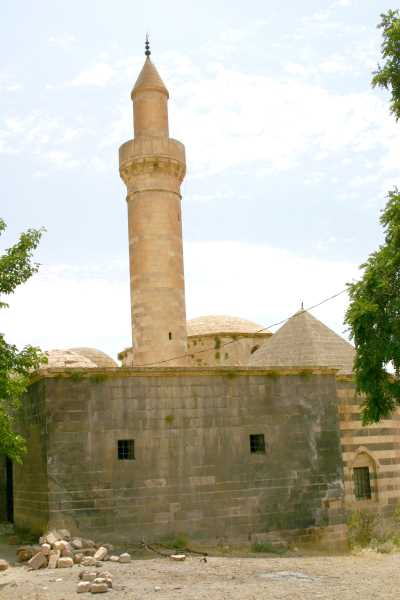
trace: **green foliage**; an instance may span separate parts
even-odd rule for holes
[[[100,374],[96,374],[89,377],[90,381],[97,384],[101,383],[107,380],[108,378],[108,376],[107,375],[103,373],[98,373]]]
[[[254,542],[251,547],[251,551],[255,553],[264,553],[283,554],[285,553],[285,549],[281,547],[274,545],[270,542],[264,541],[266,542]]]
[[[349,326],[351,336],[355,343],[356,351],[354,370],[356,388],[359,393],[366,394],[363,406],[363,420],[365,424],[379,421],[379,419],[388,415],[400,401],[400,215],[400,194],[396,188],[388,194],[388,201],[380,219],[385,229],[385,243],[375,252],[370,255],[366,263],[362,265],[364,273],[360,281],[348,285],[350,302],[345,321]]]
[[[229,371],[225,372],[226,377],[229,379],[233,379],[237,377],[237,373],[234,371]]]
[[[304,369],[299,372],[299,376],[306,379],[310,378],[312,375],[312,371],[309,369]]]
[[[359,510],[350,514],[348,521],[348,532],[349,542],[351,546],[367,547],[374,538],[374,528],[377,518],[376,513],[365,510]]]
[[[72,369],[69,375],[69,376],[71,380],[76,382],[81,381],[84,377],[84,372],[80,371],[73,371]]]
[[[28,345],[21,350],[5,341],[4,334],[0,334],[0,453],[5,454],[15,461],[20,462],[26,449],[24,439],[14,431],[15,416],[20,404],[21,398],[29,383],[29,376],[32,370],[37,368],[47,360],[39,349]],[[40,240],[43,230],[36,230],[30,229],[21,235],[18,242],[6,250],[0,257],[0,294],[7,296],[13,293],[17,286],[27,281],[38,269],[38,265],[32,262],[32,255]],[[0,236],[6,228],[4,221],[0,218]],[[0,300],[0,308],[6,308],[9,304]]]
[[[382,33],[383,39],[381,47],[384,64],[378,66],[378,70],[373,74],[372,83],[373,87],[380,87],[389,90],[391,93],[390,111],[394,114],[396,120],[400,120],[400,15],[399,10],[390,10],[385,14],[381,14],[381,21],[377,28],[382,29]]]
[[[165,422],[170,425],[172,424],[174,420],[174,416],[172,414],[168,414],[170,415],[165,416]]]
[[[214,347],[215,349],[219,349],[221,346],[221,341],[219,337],[217,335],[214,339],[215,342]]]
[[[349,326],[351,336],[355,343],[356,351],[354,374],[357,392],[365,395],[363,406],[363,424],[373,423],[390,414],[400,401],[400,232],[400,193],[395,187],[388,195],[388,201],[380,219],[385,231],[385,243],[378,248],[362,266],[364,273],[362,278],[359,282],[348,285],[350,302],[345,321]],[[391,111],[398,121],[400,116],[400,10],[389,10],[386,14],[382,14],[378,27],[382,29],[383,40],[381,49],[384,62],[373,75],[372,85],[391,90]]]
[[[188,546],[188,539],[186,536],[182,535],[178,535],[176,536],[163,538],[162,542],[166,546],[170,548],[183,550],[187,548]]]

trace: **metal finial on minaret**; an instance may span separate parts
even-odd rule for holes
[[[145,45],[145,54],[147,58],[149,58],[151,54],[150,47],[149,36],[147,32],[146,36]]]
[[[304,310],[304,304],[302,300],[301,303],[301,310]]]

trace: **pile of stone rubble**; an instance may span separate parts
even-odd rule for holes
[[[90,592],[95,593],[108,591],[112,586],[112,575],[107,571],[99,571],[94,569],[103,567],[104,561],[110,561],[116,563],[128,563],[132,560],[129,553],[113,554],[113,546],[109,544],[98,544],[92,540],[79,537],[73,537],[68,530],[61,529],[51,531],[40,538],[38,545],[24,546],[19,547],[17,551],[17,561],[26,562],[29,569],[33,570],[45,568],[72,568],[74,564],[93,569],[84,570],[80,572],[77,592]]]

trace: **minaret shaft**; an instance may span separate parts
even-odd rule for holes
[[[168,137],[168,113],[167,108],[168,92],[148,57],[132,92],[134,115],[134,138],[120,147],[120,174],[127,187],[131,297],[133,351],[128,362],[132,365],[155,365],[167,360],[166,366],[181,365],[186,363],[187,340],[183,257],[180,186],[186,170],[184,145]]]

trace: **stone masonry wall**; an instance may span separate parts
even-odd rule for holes
[[[201,367],[210,366],[247,366],[252,354],[271,338],[271,333],[255,334],[206,334],[189,336],[187,340],[188,348],[188,363],[193,366]]]
[[[19,426],[20,430],[27,442],[28,452],[24,457],[22,465],[14,464],[14,521],[17,526],[24,529],[29,529],[36,533],[40,533],[46,528],[49,516],[48,509],[47,449],[47,429],[51,421],[47,408],[45,395],[46,391],[46,384],[44,380],[31,387],[22,404]]]
[[[87,535],[115,540],[139,541],[144,537],[150,541],[168,535],[184,534],[192,538],[249,539],[251,535],[286,530],[299,531],[343,523],[342,498],[343,494],[342,471],[334,373],[279,375],[261,370],[179,369],[123,371],[119,370],[45,379],[47,422],[49,509],[50,526],[64,526]],[[134,440],[134,460],[118,459],[118,440]],[[266,453],[250,453],[250,434],[265,434]],[[32,479],[33,459],[24,463],[22,471],[28,480]]]
[[[400,414],[397,410],[390,419],[385,419],[376,424],[363,427],[361,419],[361,398],[356,395],[353,382],[348,378],[338,378],[338,395],[345,484],[345,501],[348,509],[368,509],[379,510],[385,514],[390,515],[400,500]],[[368,467],[371,484],[371,499],[357,500],[355,496],[353,467]]]

